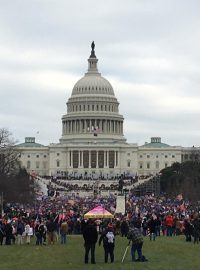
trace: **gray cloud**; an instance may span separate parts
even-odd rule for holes
[[[1,1],[0,18],[0,96],[1,103],[0,116],[0,126],[9,128],[15,138],[22,142],[25,136],[34,136],[38,131],[37,140],[42,143],[57,142],[61,135],[61,117],[66,111],[66,101],[70,97],[73,86],[79,78],[83,76],[87,69],[87,59],[90,53],[90,44],[93,39],[96,43],[96,53],[99,59],[99,71],[112,83],[120,105],[120,111],[125,117],[124,132],[128,141],[142,144],[153,136],[161,136],[165,142],[174,145],[199,145],[200,128],[198,126],[200,97],[199,60],[200,34],[199,1],[175,0],[162,1],[158,0],[127,0],[123,2],[119,0],[100,1],[84,0],[67,1],[39,0],[29,0]]]

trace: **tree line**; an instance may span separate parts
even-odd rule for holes
[[[161,172],[160,182],[161,192],[166,193],[169,197],[173,197],[179,195],[177,194],[182,194],[185,199],[189,199],[191,201],[196,201],[194,202],[200,201],[200,195],[199,191],[200,185],[200,163],[197,159],[196,161],[192,160],[194,161],[186,161],[182,163],[177,163],[179,162],[173,163],[171,167],[164,168]]]
[[[34,188],[33,183],[31,179],[25,169],[21,168],[19,158],[19,152],[16,148],[14,138],[13,140],[12,135],[6,128],[1,128],[0,131],[0,193],[4,192],[3,193],[3,197],[5,202],[10,202],[29,203],[33,201],[34,195]]]

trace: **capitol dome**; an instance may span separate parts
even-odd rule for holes
[[[84,142],[90,140],[98,140],[98,142],[125,141],[123,134],[123,116],[119,114],[119,103],[115,96],[113,88],[109,81],[100,75],[102,74],[98,72],[97,65],[98,60],[96,57],[94,49],[95,46],[93,41],[91,54],[88,60],[88,70],[82,78],[74,85],[71,96],[68,100],[67,105],[67,113],[62,118],[63,131],[60,142]]]
[[[74,87],[72,92],[72,96],[75,95],[80,95],[78,94],[85,95],[92,94],[99,95],[97,94],[104,95],[110,95],[114,96],[114,92],[112,86],[109,82],[108,80],[107,80],[103,77],[97,74],[91,75],[91,74],[88,76],[87,72],[86,75],[77,82]]]

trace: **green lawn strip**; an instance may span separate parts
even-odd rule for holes
[[[69,236],[66,245],[61,245],[59,242],[54,245],[48,246],[35,246],[35,241],[33,238],[30,245],[25,245],[19,246],[15,245],[9,246],[0,246],[0,270],[19,270],[23,269],[32,270],[39,269],[52,270],[62,270],[87,269],[108,270],[121,269],[126,270],[133,269],[138,270],[142,269],[153,270],[187,270],[199,269],[200,261],[200,245],[196,245],[186,242],[184,236],[174,237],[157,237],[155,241],[150,241],[148,237],[145,237],[143,252],[149,261],[144,263],[136,262],[131,262],[130,247],[128,251],[127,255],[123,264],[122,265],[121,260],[128,242],[128,240],[119,236],[116,237],[115,258],[115,262],[106,264],[104,262],[104,256],[103,247],[96,246],[96,265],[84,265],[84,244],[82,236]]]

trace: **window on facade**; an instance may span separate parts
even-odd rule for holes
[[[165,168],[169,167],[168,166],[168,163],[165,163]]]
[[[30,158],[30,155],[26,156],[29,158]]]
[[[150,155],[147,155],[147,158],[150,158]]]
[[[37,160],[36,164],[36,168],[39,169],[39,166],[40,164]]]
[[[36,155],[36,158],[39,158],[39,155]]]
[[[175,158],[175,155],[172,155],[172,158]]]
[[[147,169],[150,169],[150,163],[147,163]]]
[[[159,169],[159,161],[156,161],[156,169]]]
[[[47,162],[43,162],[43,168],[46,169],[47,167]]]
[[[128,156],[130,156],[130,153],[127,153]]]
[[[142,169],[143,168],[143,164],[141,162],[139,165],[140,169]]]
[[[141,158],[144,156],[140,155],[140,159]]]
[[[131,165],[131,161],[127,161],[127,167],[130,167]]]
[[[31,162],[29,161],[27,161],[27,169],[30,169],[31,165]]]
[[[169,156],[165,155],[165,159],[166,158]]]
[[[61,155],[59,154],[61,153],[57,153],[57,156]]]
[[[59,167],[60,167],[60,161],[58,159],[56,162],[56,166]]]
[[[157,158],[160,156],[156,155],[156,159]]]
[[[44,155],[44,158],[46,158],[46,155]]]

